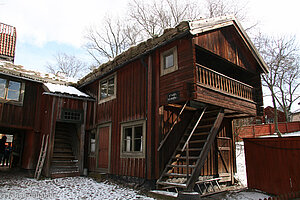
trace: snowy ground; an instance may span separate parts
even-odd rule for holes
[[[38,199],[49,200],[76,199],[80,200],[84,199],[88,200],[97,199],[101,200],[106,199],[116,200],[127,199],[142,199],[151,200],[152,198],[139,194],[138,195],[138,191],[122,187],[118,185],[108,182],[109,181],[99,183],[94,180],[90,178],[84,177],[71,177],[65,178],[49,179],[37,181],[34,179],[25,177],[24,174],[16,173],[14,175],[10,173],[8,174],[2,174],[6,172],[0,172],[0,199],[5,200],[12,199],[10,200],[21,199],[31,200]]]
[[[49,179],[37,181],[19,172],[6,172],[0,171],[0,200],[17,199],[27,199],[31,200],[36,199],[50,200],[71,199],[87,199],[119,199],[117,200],[126,199],[137,199],[135,200],[143,199],[150,200],[154,199],[141,194],[135,190],[127,188],[121,186],[107,181],[101,182],[97,182],[91,178],[85,177],[73,177],[53,179]],[[258,191],[245,190],[239,192],[233,191],[207,197],[203,199],[241,200],[264,199],[270,196]],[[244,146],[243,142],[238,142],[236,145],[236,150],[237,172],[235,176],[241,183],[245,187],[247,187],[246,167],[245,163]],[[284,136],[299,136],[300,132],[287,134]]]
[[[237,173],[235,174],[235,178],[240,181],[241,184],[246,187],[247,185],[247,181],[246,168],[245,161],[244,146],[244,142],[236,142],[236,157]]]

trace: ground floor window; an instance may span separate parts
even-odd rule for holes
[[[144,157],[145,155],[145,127],[145,120],[140,120],[138,121],[123,123],[121,126],[121,140],[122,138],[121,145],[121,157]]]

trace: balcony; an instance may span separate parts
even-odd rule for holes
[[[217,72],[199,64],[196,64],[197,72],[197,85],[200,85],[206,88],[211,89],[215,91],[235,97],[241,99],[249,101],[253,101],[253,92],[254,90],[252,86],[246,84],[229,77]]]

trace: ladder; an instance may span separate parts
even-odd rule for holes
[[[38,161],[35,172],[34,177],[37,180],[39,180],[43,167],[46,155],[47,154],[48,140],[49,135],[46,135],[46,139],[45,140],[45,135],[43,135],[41,148]]]

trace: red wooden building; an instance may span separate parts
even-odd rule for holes
[[[268,71],[267,67],[243,29],[234,17],[221,17],[187,22],[183,22],[174,28],[167,30],[159,37],[148,40],[128,49],[113,60],[104,64],[80,80],[77,86],[83,93],[72,87],[68,81],[25,70],[21,67],[3,61],[0,67],[0,96],[0,132],[6,134],[11,134],[18,143],[14,143],[19,149],[20,165],[27,169],[35,169],[43,135],[49,135],[49,142],[44,170],[44,175],[55,177],[83,173],[83,168],[87,168],[91,171],[123,176],[129,176],[149,180],[156,180],[159,188],[175,187],[191,190],[199,179],[219,178],[222,182],[233,182],[235,169],[234,140],[232,126],[232,119],[262,115],[262,92],[260,74]]]
[[[97,100],[87,105],[87,112],[86,125],[88,146],[87,155],[87,166],[90,171],[101,172],[117,175],[138,177],[150,180],[157,180],[158,188],[177,187],[187,189],[192,189],[199,178],[219,177],[221,181],[233,182],[233,176],[235,168],[234,141],[232,126],[232,120],[237,118],[261,115],[263,102],[260,74],[269,70],[238,21],[233,17],[221,17],[212,19],[205,19],[181,23],[177,26],[164,32],[160,37],[150,39],[131,48],[121,54],[111,61],[102,65],[79,81],[77,87]]]
[[[35,170],[37,163],[41,146],[42,135],[48,135],[48,145],[44,168],[44,174],[49,177],[54,177],[72,175],[78,175],[83,172],[85,125],[87,102],[92,100],[89,96],[81,92],[74,87],[68,85],[69,83],[61,77],[44,74],[26,70],[21,66],[17,66],[7,61],[0,61],[0,134],[12,137],[12,159],[9,167],[20,167],[24,169]]]

